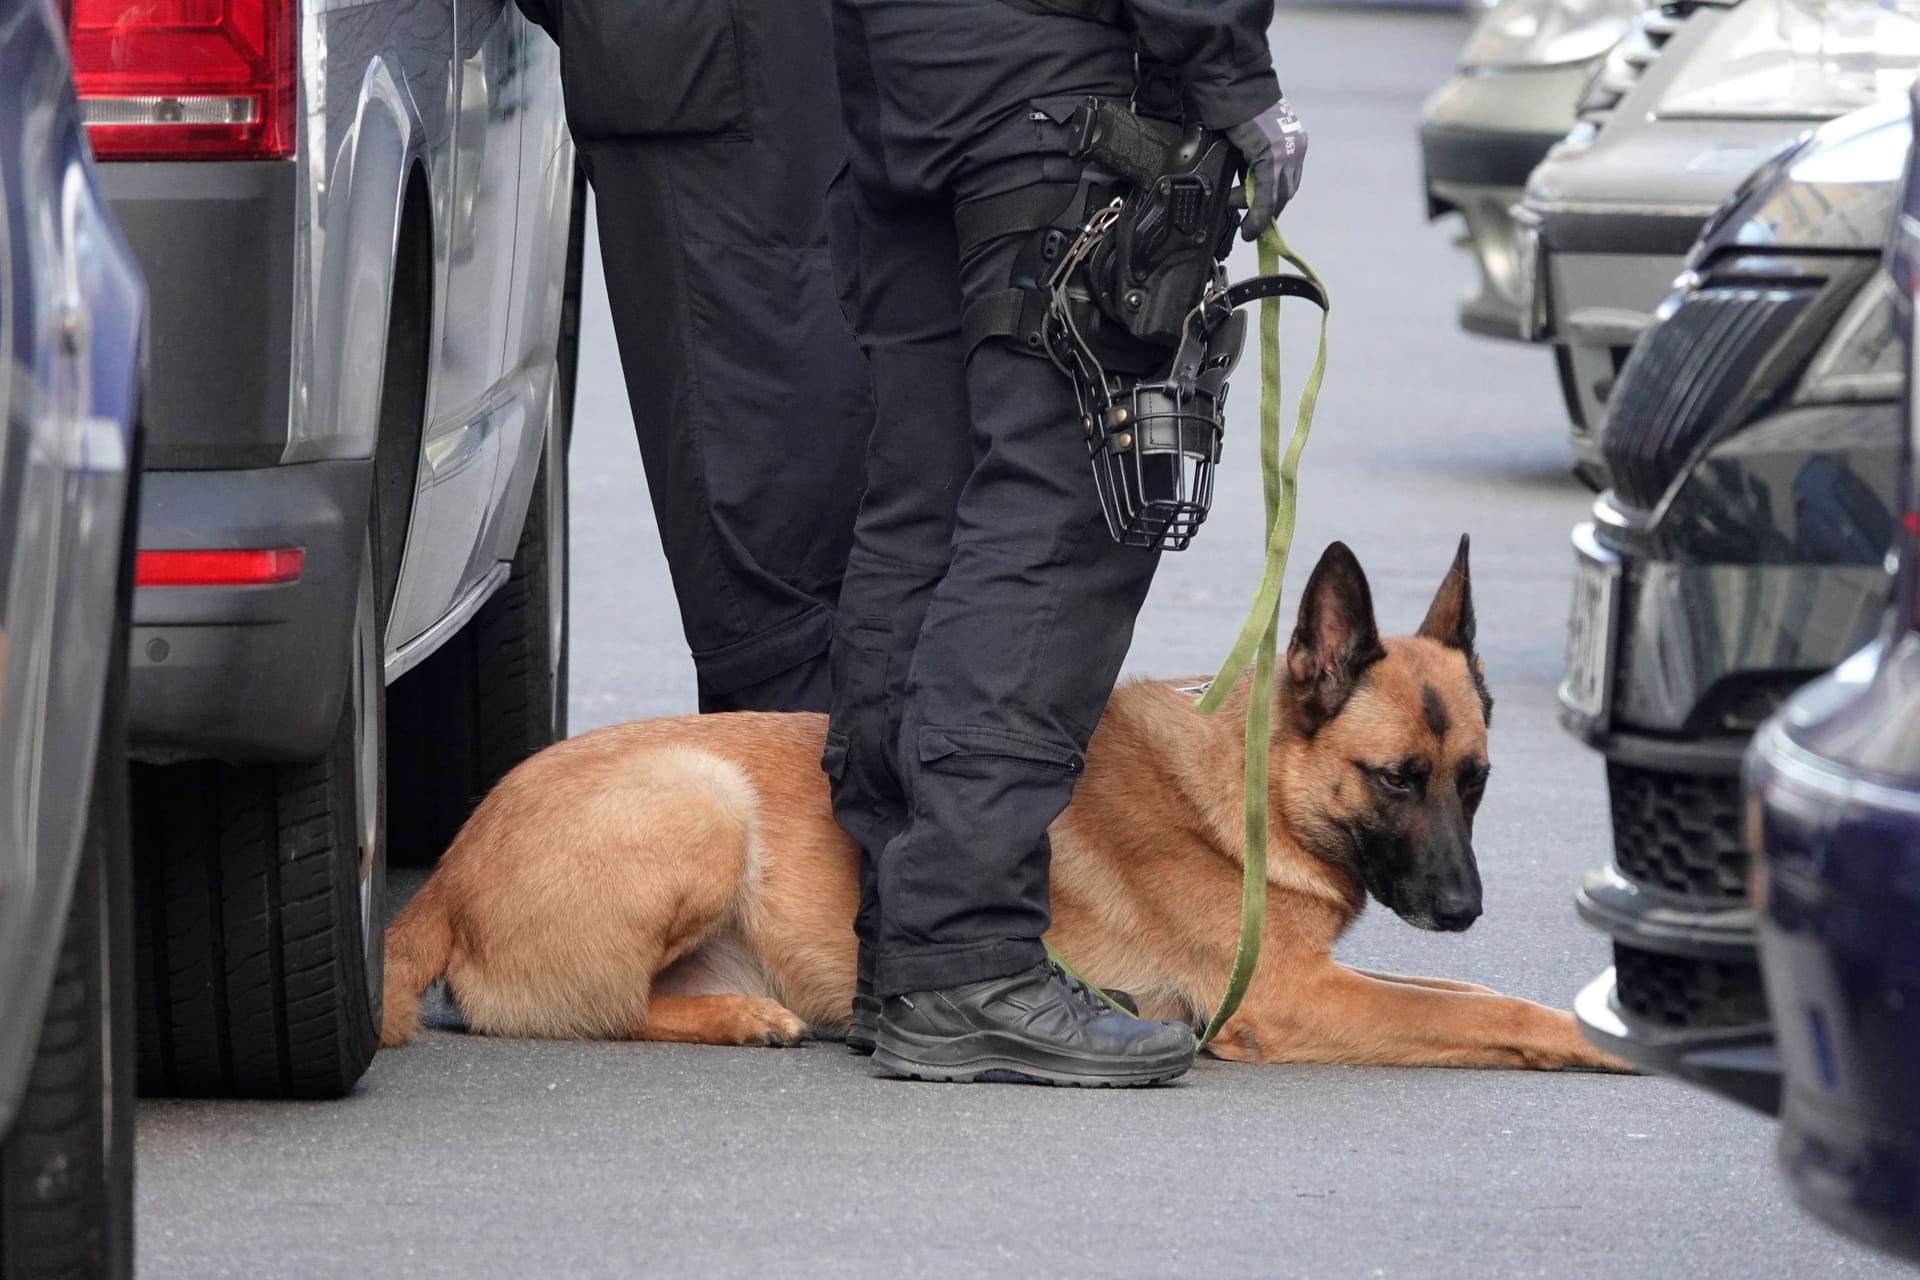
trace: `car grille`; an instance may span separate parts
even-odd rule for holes
[[[1700,960],[1651,952],[1615,943],[1615,998],[1622,1012],[1644,1022],[1667,1028],[1709,1029],[1750,1025],[1769,1021],[1769,1012],[1758,963]]]
[[[1818,290],[1811,286],[1704,286],[1689,294],[1636,345],[1609,400],[1603,445],[1617,496],[1632,506],[1651,510],[1682,471],[1694,450],[1703,443],[1747,390],[1761,357],[1774,346]]]
[[[1603,125],[1626,95],[1639,81],[1696,6],[1671,5],[1646,11],[1606,59],[1587,90],[1577,110],[1577,121],[1597,129]]]
[[[1607,768],[1616,865],[1622,875],[1636,884],[1658,892],[1695,899],[1744,900],[1749,860],[1741,838],[1741,792],[1738,777],[1656,771],[1609,761]]]

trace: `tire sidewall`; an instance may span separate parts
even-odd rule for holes
[[[333,880],[341,901],[336,917],[344,979],[338,987],[349,1052],[361,1039],[377,1040],[383,996],[387,801],[385,742],[384,630],[379,615],[371,536],[363,554],[357,598],[348,686],[330,760],[336,853],[342,864]],[[349,956],[362,956],[363,964],[351,967],[343,962]]]

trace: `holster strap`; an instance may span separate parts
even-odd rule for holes
[[[1012,288],[987,295],[967,304],[962,316],[962,334],[968,356],[981,342],[991,338],[1011,338],[1025,352],[1036,355],[1045,355],[1044,332],[1050,298],[1045,290]]]
[[[1249,278],[1231,285],[1219,298],[1219,306],[1230,312],[1250,302],[1273,297],[1295,297],[1311,302],[1324,312],[1328,306],[1328,299],[1320,285],[1304,276],[1291,273],[1277,273]]]
[[[1039,183],[1018,188],[1005,194],[970,201],[955,208],[954,218],[960,256],[963,260],[979,247],[993,240],[1017,234],[1025,234],[1051,225],[1068,209],[1079,186],[1077,182],[1064,183]]]

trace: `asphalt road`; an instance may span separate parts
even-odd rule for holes
[[[144,1277],[918,1275],[1441,1277],[1857,1276],[1892,1268],[1801,1218],[1775,1183],[1770,1125],[1665,1080],[1592,1076],[1201,1065],[1178,1087],[1122,1094],[881,1082],[835,1044],[788,1050],[507,1042],[432,1030],[409,1048],[381,1056],[352,1100],[326,1106],[142,1102],[139,1115],[140,1272]],[[1574,880],[1608,851],[1600,764],[1557,730],[1552,709],[1570,564],[1566,535],[1587,501],[1567,476],[1553,377],[1545,356],[1464,337],[1451,308],[1471,269],[1444,228],[1423,223],[1414,124],[1421,97],[1444,77],[1466,28],[1457,14],[1287,10],[1274,32],[1284,82],[1313,135],[1308,181],[1284,228],[1327,278],[1336,301],[1332,365],[1303,479],[1295,586],[1327,540],[1346,539],[1368,570],[1385,630],[1415,626],[1462,530],[1472,531],[1481,643],[1496,700],[1492,782],[1476,840],[1486,883],[1486,916],[1465,936],[1422,935],[1375,909],[1342,945],[1343,957],[1370,967],[1443,974],[1562,1004],[1608,959],[1569,907]],[[574,467],[574,728],[692,709],[692,681],[645,492],[603,299],[596,290],[586,319]],[[1138,673],[1206,671],[1225,653],[1258,573],[1260,516],[1250,377],[1243,377],[1217,512],[1193,550],[1166,559],[1129,660]],[[1290,381],[1297,387],[1312,347],[1304,313],[1288,324]]]

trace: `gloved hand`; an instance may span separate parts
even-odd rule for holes
[[[1242,238],[1251,242],[1263,232],[1298,191],[1308,145],[1308,132],[1284,97],[1253,119],[1226,129],[1226,138],[1241,152],[1253,180],[1253,194],[1240,230]]]

